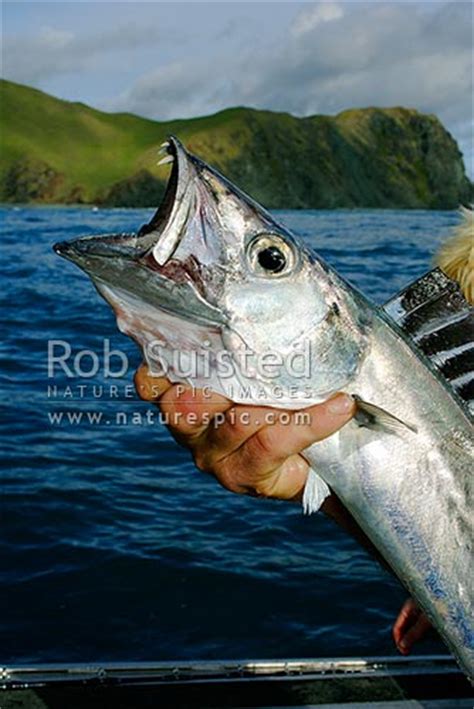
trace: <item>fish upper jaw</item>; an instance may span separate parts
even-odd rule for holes
[[[138,233],[106,234],[81,237],[73,241],[56,243],[53,248],[57,254],[75,263],[94,277],[94,267],[100,259],[126,258],[137,260],[150,252],[158,265],[164,265],[179,244],[189,207],[185,200],[195,169],[192,162],[192,158],[186,151],[177,138],[171,137],[160,147],[167,152],[165,160],[173,163],[170,175],[162,202],[149,223],[142,226]]]
[[[166,152],[165,157],[157,163],[172,162],[172,168],[162,203],[149,223],[143,226],[138,233],[139,237],[157,238],[152,250],[153,257],[158,265],[163,266],[171,257],[179,244],[184,233],[192,201],[193,179],[196,175],[196,169],[192,157],[177,138],[170,136],[169,140],[162,144],[161,150]]]
[[[139,267],[159,272],[171,261],[193,263],[219,271],[235,267],[248,239],[261,232],[272,232],[288,234],[267,211],[233,185],[214,168],[208,165],[187,151],[176,137],[171,137],[162,147],[166,154],[164,160],[172,163],[172,169],[161,205],[148,223],[141,227],[136,234],[114,234],[82,237],[71,242],[58,243],[53,248],[58,254],[75,263],[94,279],[100,271],[102,280],[106,271],[113,272],[114,260],[127,260]]]
[[[179,290],[195,290],[200,297],[216,308],[219,304],[223,281],[230,269],[235,268],[248,231],[264,230],[271,218],[267,213],[225,179],[216,170],[186,151],[178,139],[171,136],[162,147],[166,154],[164,160],[173,164],[161,205],[150,220],[135,233],[88,236],[69,242],[58,243],[53,247],[56,253],[74,263],[83,270],[96,282],[127,290],[134,295],[138,277],[157,292],[165,287],[167,301],[170,294],[165,282]]]
[[[143,307],[175,314],[182,318],[221,326],[225,321],[225,315],[206,298],[204,266],[193,254],[193,248],[201,238],[189,225],[198,220],[191,212],[196,203],[198,192],[202,190],[199,172],[203,169],[196,158],[187,152],[176,138],[171,138],[162,146],[173,165],[162,203],[149,222],[136,233],[110,234],[87,236],[70,241],[55,244],[53,248],[57,254],[73,262],[90,276],[99,291],[115,309],[118,303],[141,302]],[[182,241],[186,242],[178,258],[173,256]]]

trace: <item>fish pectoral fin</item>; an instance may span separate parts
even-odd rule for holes
[[[355,422],[360,426],[375,430],[396,434],[403,433],[409,431],[416,434],[418,432],[416,426],[404,421],[382,408],[365,401],[356,395],[352,395],[357,405],[357,411],[354,417]]]
[[[303,495],[303,512],[308,515],[318,511],[321,507],[324,501],[331,493],[330,489],[324,480],[315,472],[313,468],[310,468],[306,482]]]

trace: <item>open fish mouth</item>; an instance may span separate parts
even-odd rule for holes
[[[152,251],[158,265],[162,265],[169,259],[179,242],[180,232],[179,216],[183,217],[185,196],[191,179],[192,158],[176,138],[171,137],[160,148],[167,153],[157,164],[172,163],[172,168],[161,205],[150,222],[142,227],[137,233],[105,234],[82,237],[72,241],[56,243],[53,247],[56,253],[76,263],[87,271],[88,260],[92,268],[94,258],[139,258]]]
[[[219,235],[215,233],[215,224],[207,225],[202,214],[213,214],[213,193],[207,182],[212,176],[212,169],[187,152],[177,138],[171,136],[160,148],[165,155],[158,164],[173,163],[162,202],[151,220],[135,233],[105,234],[82,237],[72,241],[56,243],[53,248],[57,254],[73,262],[88,274],[101,293],[112,305],[112,294],[134,300],[193,321],[222,323],[223,317],[220,308],[214,307],[208,298],[210,289],[206,287],[208,281],[215,285],[217,278],[207,278],[207,271],[218,268],[222,253],[219,243]]]

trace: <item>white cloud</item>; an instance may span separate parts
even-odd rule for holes
[[[74,34],[69,31],[55,29],[55,28],[46,26],[46,27],[41,28],[37,39],[38,45],[42,47],[44,51],[61,50],[68,47],[74,39]]]
[[[5,37],[3,45],[3,73],[5,77],[14,81],[36,84],[62,74],[96,70],[98,59],[105,64],[118,55],[124,57],[128,53],[152,45],[173,40],[172,34],[159,31],[154,24],[127,23],[110,27],[103,31],[96,31],[84,36],[73,32],[56,29],[52,27],[41,27],[34,36],[20,35]]]
[[[467,167],[471,170],[473,112],[472,101],[472,45],[470,4],[459,2],[437,5],[429,10],[414,4],[396,4],[392,2],[358,4],[339,12],[339,4],[320,4],[304,9],[295,21],[292,32],[270,45],[257,46],[250,52],[237,58],[225,56],[204,58],[162,68],[135,83],[120,98],[119,107],[158,118],[184,117],[212,112],[230,105],[246,105],[307,115],[318,113],[335,113],[349,107],[403,105],[437,115],[459,141],[466,156]]]
[[[327,2],[321,2],[306,9],[297,16],[291,28],[292,34],[296,36],[301,35],[312,30],[319,24],[339,19],[344,15],[343,9],[339,3]]]
[[[457,118],[465,122],[472,114],[470,98],[472,86],[472,40],[465,28],[469,21],[469,9],[466,3],[440,6],[436,12],[427,13],[417,6],[407,5],[364,3],[339,16],[337,21],[315,23],[297,37],[289,36],[237,57],[207,55],[196,59],[166,65],[142,77],[120,96],[120,105],[156,118],[187,116],[213,111],[230,104],[246,104],[305,115],[320,112],[336,112],[350,106],[403,104],[448,117],[451,122]],[[337,5],[329,3],[328,17],[335,16]],[[310,10],[318,16],[323,5],[317,5]],[[309,9],[304,9],[300,17],[308,17]]]
[[[106,30],[82,36],[47,28],[26,44],[22,37],[8,40],[4,53],[7,77],[28,83],[43,82],[46,77],[73,71],[98,76],[105,65],[112,76],[123,67],[144,67],[137,79],[138,69],[128,73],[130,84],[117,95],[102,102],[103,109],[131,111],[157,120],[208,114],[229,106],[246,105],[306,115],[317,113],[335,113],[348,107],[374,105],[379,106],[404,105],[437,115],[460,142],[468,162],[472,152],[472,4],[456,1],[450,2],[321,2],[302,6],[299,14],[280,31],[273,26],[253,25],[251,5],[240,11],[239,22],[199,44],[199,32],[193,37],[190,28],[177,23],[173,32],[156,31],[156,23],[127,24],[111,23]],[[142,64],[135,59],[144,47],[149,47],[148,64]],[[164,41],[170,51],[157,53]],[[184,32],[189,32],[195,44],[184,38]]]
[[[132,88],[111,101],[107,107],[113,110],[128,111],[141,115],[150,116],[150,107],[153,106],[153,116],[162,119],[170,119],[183,116],[192,117],[203,113],[203,94],[199,89],[203,83],[202,79],[207,67],[200,61],[191,66],[184,62],[174,62],[163,67],[152,71],[144,75],[134,84]],[[222,105],[222,101],[219,96],[215,96],[212,105]],[[206,88],[208,95],[212,95],[213,89],[212,85]]]

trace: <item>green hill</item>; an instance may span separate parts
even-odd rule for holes
[[[242,108],[229,109],[207,117],[166,122],[157,122],[129,114],[112,114],[99,111],[82,104],[60,100],[35,89],[0,80],[0,200],[5,202],[90,203],[127,206],[155,206],[162,195],[168,172],[167,167],[157,167],[157,146],[170,134],[176,134],[190,150],[217,167],[232,180],[268,207],[307,208],[361,207],[453,208],[472,199],[472,186],[466,177],[462,157],[455,142],[436,117],[403,108],[378,109],[370,108],[345,111],[334,117],[320,116],[297,118],[288,114]]]

